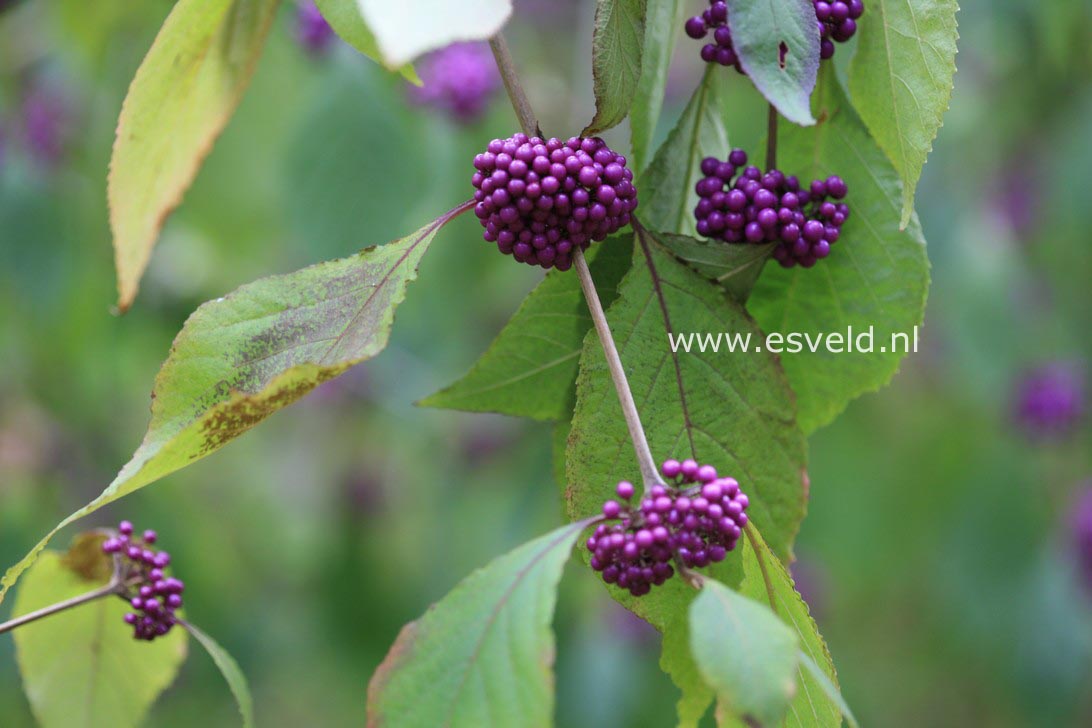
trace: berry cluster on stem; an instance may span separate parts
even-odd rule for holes
[[[811,267],[818,260],[828,256],[850,211],[844,199],[848,191],[846,183],[837,175],[814,181],[804,190],[795,176],[787,176],[775,168],[764,173],[753,165],[747,167],[747,155],[742,149],[734,149],[725,162],[709,156],[701,162],[702,179],[697,182],[695,189],[700,199],[694,211],[699,235],[729,243],[778,244],[772,255],[783,267]]]
[[[139,536],[135,535],[132,523],[123,520],[119,525],[117,534],[105,540],[102,545],[103,552],[119,560],[121,590],[117,593],[129,602],[133,610],[125,615],[124,621],[133,627],[135,638],[150,641],[169,632],[178,621],[176,611],[182,607],[184,586],[182,581],[163,572],[171,562],[170,554],[165,551],[152,549],[158,538],[155,531],[147,530]]]
[[[690,459],[682,462],[667,459],[660,469],[668,484],[652,486],[637,505],[629,504],[635,493],[634,485],[626,481],[620,482],[615,490],[622,502],[612,499],[604,503],[601,514],[611,522],[600,524],[585,544],[591,554],[590,565],[607,582],[629,590],[633,596],[641,596],[668,580],[675,572],[674,564],[688,568],[700,568],[722,561],[736,545],[748,520],[746,513],[749,501],[736,480],[729,477],[719,477],[715,468]]]

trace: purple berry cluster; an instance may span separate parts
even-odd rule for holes
[[[115,556],[121,560],[121,582],[127,590],[121,595],[131,604],[133,611],[125,614],[124,621],[134,627],[134,638],[149,641],[167,634],[176,622],[175,612],[182,606],[183,600],[184,583],[179,579],[165,575],[164,571],[170,563],[171,557],[166,551],[156,551],[152,547],[157,541],[156,531],[147,530],[139,537],[134,535],[133,525],[128,521],[121,521],[117,535],[106,539],[101,546],[104,553]]]
[[[1016,419],[1023,429],[1032,439],[1046,440],[1061,438],[1071,433],[1079,424],[1084,415],[1085,405],[1084,381],[1079,368],[1071,362],[1053,361],[1042,365],[1024,375],[1017,385],[1015,408]]]
[[[417,70],[422,80],[423,86],[409,86],[409,96],[413,102],[432,107],[447,113],[460,123],[471,123],[481,117],[500,86],[500,80],[491,52],[485,43],[456,43],[429,55],[417,64]]]
[[[728,14],[727,4],[722,0],[710,0],[710,7],[700,15],[688,19],[685,24],[685,32],[693,39],[704,39],[711,29],[714,43],[707,43],[701,50],[701,58],[708,63],[717,63],[723,66],[734,66],[739,73],[744,72],[733,46],[730,28],[727,22]]]
[[[778,243],[772,255],[784,267],[811,267],[818,260],[828,256],[832,246],[839,238],[842,225],[849,216],[849,206],[841,201],[848,192],[846,183],[838,176],[813,181],[807,189],[802,189],[797,178],[775,169],[763,174],[756,166],[747,166],[747,155],[742,149],[734,149],[725,162],[709,156],[701,162],[702,179],[695,186],[700,199],[694,211],[699,235],[732,243]]]
[[[485,230],[484,240],[495,243],[500,251],[524,263],[567,270],[571,266],[574,248],[586,249],[592,241],[600,241],[629,223],[631,214],[637,206],[637,194],[624,156],[615,153],[599,138],[542,139],[518,133],[507,139],[495,139],[474,160],[475,213]]]
[[[610,499],[604,503],[602,513],[611,523],[600,524],[586,543],[592,568],[600,573],[605,582],[627,589],[635,596],[647,594],[653,585],[661,585],[676,572],[671,563],[676,560],[688,568],[699,568],[722,561],[735,546],[747,521],[748,499],[734,478],[719,477],[715,468],[692,460],[666,460],[660,470],[672,484],[653,486],[636,507],[629,504],[635,492],[634,485],[625,481],[619,483],[615,492],[625,503]]]
[[[709,0],[710,7],[700,15],[689,18],[684,25],[688,37],[698,40],[706,38],[711,30],[713,34],[713,42],[702,46],[701,58],[708,63],[717,63],[723,66],[733,66],[741,73],[745,73],[733,45],[728,17],[728,9],[725,0]],[[856,22],[864,12],[863,0],[813,0],[820,39],[820,58],[831,59],[835,50],[834,42],[847,42],[856,32]]]
[[[327,52],[335,40],[335,33],[313,0],[304,0],[298,7],[296,15],[296,34],[297,40],[301,47],[312,55],[317,56]]]
[[[835,49],[834,42],[843,43],[849,40],[857,31],[857,21],[864,12],[863,0],[813,0],[820,36],[820,59],[829,59],[834,55]]]

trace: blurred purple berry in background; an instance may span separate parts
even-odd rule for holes
[[[22,139],[29,157],[42,166],[51,167],[55,166],[62,160],[67,140],[69,136],[71,111],[68,100],[59,89],[42,81],[37,81],[32,84],[23,100],[21,109]]]
[[[826,613],[829,584],[829,577],[825,569],[820,563],[806,558],[798,559],[790,565],[790,572],[795,584],[796,589],[807,604],[812,617],[817,621],[822,621]]]
[[[312,0],[305,0],[299,4],[296,19],[296,33],[298,42],[309,53],[316,56],[327,52],[335,40],[335,33]]]
[[[416,69],[423,83],[420,87],[410,85],[409,96],[413,102],[435,108],[448,114],[461,123],[470,123],[479,119],[500,87],[500,80],[489,46],[483,43],[457,43],[430,54],[418,62]]]
[[[1072,529],[1073,545],[1078,571],[1078,576],[1087,594],[1092,598],[1092,480],[1084,484],[1080,489],[1072,515]]]
[[[1037,368],[1026,374],[1017,387],[1015,407],[1015,416],[1020,426],[1033,438],[1046,439],[1062,437],[1070,433],[1084,415],[1084,383],[1079,369],[1070,362],[1051,362]]]

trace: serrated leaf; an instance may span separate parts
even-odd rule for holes
[[[399,68],[426,52],[460,41],[483,40],[490,38],[502,28],[512,13],[512,0],[462,0],[456,3],[445,0],[418,0],[414,2],[391,2],[387,0],[356,0],[364,20],[373,34],[383,61],[389,68]]]
[[[807,653],[800,651],[799,655],[800,663],[804,670],[816,683],[823,691],[827,698],[839,709],[851,728],[858,728],[858,724],[849,707],[832,679]]]
[[[642,72],[642,54],[645,37],[646,0],[597,0],[592,53],[592,68],[596,109],[595,117],[582,132],[582,136],[594,135],[617,125],[625,118],[634,102]]]
[[[409,236],[344,259],[318,264],[293,273],[261,279],[198,308],[175,339],[170,355],[157,376],[153,397],[151,424],[139,449],[100,496],[59,523],[22,561],[10,568],[0,581],[0,599],[60,528],[217,450],[269,416],[297,400],[323,382],[378,354],[386,346],[395,311],[438,229],[469,206],[464,204]]]
[[[806,604],[800,596],[786,567],[772,552],[756,529],[750,528],[742,542],[744,576],[739,588],[740,593],[769,605],[778,618],[797,634],[801,653],[818,666],[826,680],[837,690],[837,679],[832,659]],[[842,700],[833,700],[826,685],[801,660],[796,669],[797,690],[784,724],[790,728],[834,728],[842,725]]]
[[[547,421],[568,420],[571,415],[574,384],[584,337],[593,324],[575,272],[554,270],[532,291],[487,350],[463,378],[418,403],[423,406],[478,412],[492,412]],[[632,261],[632,236],[627,235],[606,241],[588,250],[589,267],[604,305],[614,300],[618,285]]]
[[[744,70],[757,88],[780,113],[795,124],[810,125],[815,123],[810,106],[810,96],[815,87],[819,67],[820,39],[812,0],[727,0],[733,46]]]
[[[118,279],[119,309],[123,311],[131,306],[161,227],[195,177],[206,155],[234,112],[253,74],[279,0],[178,0],[136,74],[121,110],[108,179],[108,197]]]
[[[362,54],[375,61],[382,62],[377,42],[374,35],[365,23],[356,0],[314,0],[324,18],[339,36]],[[421,82],[412,65],[407,64],[399,67],[398,72],[410,82],[420,86]]]
[[[33,714],[42,728],[71,728],[75,726],[117,726],[121,728],[138,725],[161,692],[173,682],[186,654],[186,634],[179,628],[151,642],[137,641],[123,618],[129,609],[126,601],[111,595],[18,627],[13,633],[18,666]],[[21,615],[104,586],[110,577],[89,580],[66,564],[66,553],[47,550],[28,572],[14,600],[14,614]]]
[[[768,266],[752,292],[748,307],[766,333],[795,334],[846,333],[852,325],[854,337],[875,327],[875,352],[831,353],[821,346],[815,354],[808,350],[781,353],[781,360],[797,398],[800,425],[809,433],[832,420],[855,396],[881,388],[897,371],[904,343],[913,343],[915,328],[922,322],[928,285],[928,263],[921,229],[915,217],[905,230],[899,230],[901,187],[897,174],[856,115],[832,72],[823,72],[819,102],[821,123],[808,129],[794,127],[782,130],[779,153],[781,168],[799,176],[804,181],[836,174],[847,180],[851,214],[829,256],[810,269]],[[892,334],[906,334],[908,339],[894,342],[899,351],[879,351],[880,346],[890,348]]]
[[[253,710],[253,702],[245,675],[233,657],[211,637],[192,624],[186,622],[182,625],[201,645],[211,657],[225,679],[238,707],[244,728],[250,728],[254,725]]]
[[[766,726],[779,726],[796,691],[796,676],[799,666],[796,634],[772,613],[768,606],[741,595],[712,579],[707,579],[689,608],[690,647],[705,682],[713,687],[720,702],[734,714]]]
[[[724,90],[726,74],[718,73],[709,66],[677,123],[657,152],[651,163],[640,179],[641,199],[641,220],[650,229],[670,233],[679,233],[693,236],[696,232],[692,213],[698,198],[694,188],[701,176],[700,161],[707,156],[726,157],[730,150],[722,112],[728,96]]]
[[[699,273],[722,286],[741,304],[745,303],[766,261],[771,255],[774,245],[730,244],[715,240],[672,234],[660,233],[656,237],[666,249]]]
[[[751,497],[751,518],[775,535],[786,557],[805,509],[806,493],[803,481],[806,442],[794,422],[792,395],[775,358],[767,354],[673,354],[667,340],[667,332],[724,331],[759,334],[755,323],[717,287],[676,260],[646,232],[639,235],[634,264],[621,285],[619,295],[607,314],[655,458],[694,456],[738,478]],[[576,405],[566,458],[568,486],[565,501],[570,518],[582,517],[597,512],[620,479],[639,481],[634,453],[597,336],[589,332],[582,354]],[[676,578],[638,599],[612,587],[612,596],[665,634],[661,664],[684,693],[679,709],[684,720],[698,720],[713,694],[692,678],[697,674],[682,625],[694,591]],[[725,585],[739,583],[739,558],[730,558],[708,571]]]
[[[368,684],[367,726],[396,726],[400,728],[473,728],[546,727],[552,725],[554,640],[551,626],[558,582],[576,539],[591,521],[571,523],[523,545],[470,575],[419,619],[405,626]]]
[[[849,69],[849,86],[856,109],[879,145],[891,160],[903,181],[901,224],[905,228],[911,220],[915,190],[924,164],[940,127],[952,93],[958,35],[956,16],[958,5],[956,0],[868,0],[865,13],[858,21],[857,50]]]
[[[670,64],[682,19],[683,6],[680,0],[647,0],[645,31],[642,54],[641,73],[630,111],[630,129],[632,168],[638,172],[643,171],[649,159],[662,108]]]

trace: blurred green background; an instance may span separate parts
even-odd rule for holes
[[[1092,112],[1092,8],[1082,0],[1030,4],[1008,0],[964,7],[955,96],[919,189],[918,208],[929,244],[934,276],[922,345],[888,389],[860,400],[811,440],[811,505],[798,542],[799,575],[838,665],[843,691],[864,726],[1092,726],[1092,584],[1081,585],[1069,515],[1092,470],[1092,432],[1085,419],[1045,437],[1014,420],[1014,399],[1026,372],[1045,362],[1066,361],[1087,379],[1091,340]],[[291,270],[405,234],[469,196],[470,159],[491,137],[509,135],[516,125],[502,96],[481,121],[468,127],[406,102],[406,85],[340,44],[317,56],[297,45],[293,4],[282,7],[251,89],[161,238],[134,310],[117,318],[104,182],[117,117],[128,83],[172,3],[60,0],[0,4],[0,410],[0,568],[15,562],[60,518],[97,495],[133,451],[144,433],[153,378],[183,320],[198,304],[263,275]],[[187,586],[187,614],[234,653],[251,680],[261,725],[361,725],[367,680],[399,630],[476,566],[561,522],[547,426],[503,418],[417,409],[411,403],[463,374],[542,274],[494,253],[469,215],[443,231],[398,317],[390,349],[217,454],[92,516],[86,527],[126,518],[158,530]],[[658,637],[612,602],[595,579],[571,565],[558,614],[558,726],[671,726],[676,692],[657,667]],[[518,1],[509,39],[548,133],[574,134],[592,114],[589,59],[593,2]],[[195,648],[176,683],[151,710],[150,726],[193,725],[230,726],[238,720],[229,693],[208,657]],[[32,725],[7,635],[0,637],[0,726]],[[667,132],[698,79],[697,45],[683,38],[673,67],[661,135]],[[751,87],[740,77],[731,130],[734,143],[754,148],[766,116]],[[44,123],[54,144],[26,138],[29,125]],[[625,128],[609,134],[617,149],[627,145]]]

